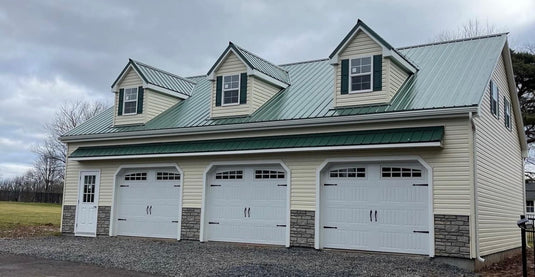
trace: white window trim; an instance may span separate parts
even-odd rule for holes
[[[242,75],[239,73],[234,74],[222,75],[222,83],[221,102],[221,106],[231,106],[240,105],[241,87],[241,76]],[[238,75],[238,89],[237,87],[238,93],[238,99],[237,103],[225,103],[224,98],[225,100],[225,91],[231,91],[236,89],[225,89],[224,86],[224,78],[228,76],[236,76],[234,75]]]
[[[373,69],[374,71],[373,64],[373,55],[357,55],[359,56],[355,56],[349,57],[349,74],[348,79],[349,77],[348,83],[349,87],[348,90],[349,94],[355,93],[359,93],[372,92],[373,90]],[[352,59],[359,59],[366,58],[369,57],[371,61],[370,64],[370,73],[360,73],[352,74],[351,69],[351,63]],[[352,88],[352,77],[357,76],[362,76],[370,74],[370,89],[364,90],[357,90],[353,91]]]
[[[504,97],[504,124],[506,128],[510,131],[512,131],[512,127],[511,112],[511,103]],[[508,119],[506,122],[505,119]]]
[[[499,88],[498,88],[496,83],[492,80],[491,81],[492,83],[492,87],[490,87],[491,106],[494,99],[496,103],[496,109],[492,112],[493,116],[499,119],[499,99],[500,97]],[[496,91],[496,98],[494,98],[494,88]]]
[[[128,88],[124,88],[123,101],[123,111],[122,115],[137,115],[138,107],[139,94],[139,90],[138,87],[132,87]],[[128,89],[135,89],[136,93],[136,99],[134,100],[130,100],[126,101],[126,90]],[[136,103],[135,108],[135,112],[131,113],[127,113],[125,112],[126,102],[134,102]]]

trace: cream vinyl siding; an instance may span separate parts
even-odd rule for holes
[[[143,84],[143,82],[141,78],[137,73],[137,72],[130,67],[128,70],[128,72],[121,82],[118,85],[118,87],[122,88],[127,87],[135,87],[142,86]]]
[[[444,148],[426,148],[362,151],[358,150],[350,151],[327,151],[302,153],[262,154],[167,158],[149,159],[137,159],[117,161],[92,161],[78,162],[69,160],[66,181],[64,200],[66,204],[76,204],[77,178],[81,169],[96,168],[101,169],[101,186],[100,205],[112,205],[111,192],[113,181],[113,176],[120,165],[139,163],[176,163],[184,170],[184,207],[201,207],[203,174],[207,166],[213,161],[230,161],[243,160],[246,165],[249,160],[279,159],[284,161],[291,170],[291,209],[315,210],[316,170],[325,159],[344,157],[394,156],[405,155],[419,155],[431,165],[434,171],[434,212],[438,214],[469,215],[471,204],[470,184],[471,186],[470,154],[468,140],[469,121],[468,117],[463,118],[435,121],[428,120],[408,123],[396,123],[395,128],[444,125],[445,129]],[[355,130],[393,128],[392,124],[356,124],[347,126],[336,126],[298,130],[245,133],[221,135],[211,135],[167,138],[166,141],[195,140],[201,139],[227,138],[231,135],[236,136],[252,135],[256,136],[327,132]],[[108,145],[113,142],[75,143],[69,145],[69,152],[80,146],[103,145]],[[163,139],[145,139],[143,140],[131,140],[127,143],[163,142]],[[114,144],[127,144],[123,141],[115,141]]]
[[[145,117],[145,122],[147,122],[168,109],[181,101],[181,100],[175,97],[154,91],[149,89],[144,89],[144,104],[143,113]]]
[[[265,82],[257,78],[253,77],[249,77],[249,81],[251,82],[252,90],[252,107],[251,114],[259,108],[281,90],[280,88]]]
[[[389,65],[387,75],[388,73],[389,79],[388,95],[389,101],[390,101],[400,88],[409,76],[409,74],[398,66],[397,64],[389,60]]]
[[[350,93],[343,95],[341,93],[341,65],[335,66],[335,93],[334,100],[335,107],[367,105],[382,103],[386,103],[390,101],[388,90],[389,85],[387,76],[389,69],[390,61],[383,57],[382,68],[382,79],[383,91],[377,91],[358,93]],[[339,61],[346,59],[351,59],[352,57],[365,55],[370,56],[382,54],[382,49],[380,45],[376,43],[373,39],[363,32],[359,31],[348,44],[344,50],[339,54]]]
[[[504,126],[504,105],[503,96],[512,103],[506,76],[503,58],[501,56],[492,75],[492,80],[499,89],[499,120],[490,111],[490,96],[488,83],[480,107],[480,114],[475,118],[476,130],[476,141],[475,145],[476,157],[476,174],[478,197],[478,230],[481,256],[483,256],[520,246],[520,236],[516,222],[524,211],[523,192],[524,188],[523,181],[523,163],[521,155],[521,148],[516,127],[515,117],[511,113],[511,131]]]
[[[251,79],[252,78],[248,77],[247,96],[247,103],[245,104],[223,106],[216,107],[216,83],[215,79],[212,83],[212,102],[211,117],[223,117],[244,116],[250,114],[251,109],[252,89],[252,84]],[[240,74],[248,71],[244,63],[232,52],[230,52],[220,66],[215,72],[214,76],[231,75]]]

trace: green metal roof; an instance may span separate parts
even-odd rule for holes
[[[212,67],[207,74],[208,75],[215,70],[216,66],[220,63],[230,49],[233,49],[236,53],[250,68],[255,69],[271,77],[287,84],[290,84],[290,78],[288,72],[284,69],[278,66],[273,64],[262,58],[246,50],[231,42],[229,42],[229,45],[221,55],[216,62]]]
[[[394,144],[405,143],[440,142],[444,134],[444,126],[437,126],[435,127],[409,128],[366,131],[360,131],[298,135],[278,136],[231,139],[175,142],[167,143],[158,143],[112,146],[80,147],[71,154],[70,158],[113,156],[161,154],[190,153],[206,152],[235,151],[270,149],[299,148],[312,147],[326,147],[360,145]]]
[[[94,134],[123,133],[134,131],[196,127],[245,123],[345,116],[458,107],[472,107],[478,105],[506,41],[506,34],[473,39],[404,48],[398,50],[405,56],[418,66],[419,70],[407,80],[400,90],[388,105],[365,106],[345,108],[333,108],[334,70],[327,59],[290,64],[279,66],[288,71],[291,78],[291,85],[277,94],[248,117],[220,119],[210,119],[210,108],[211,82],[206,77],[200,76],[190,78],[197,83],[188,99],[182,101],[145,124],[141,126],[113,127],[113,107],[107,110],[67,133],[66,137],[70,136]]]
[[[146,83],[150,84],[173,91],[183,94],[187,96],[191,96],[191,93],[196,83],[196,82],[165,71],[143,63],[135,60],[129,59],[129,63],[125,67],[119,76],[112,85],[113,88],[130,64],[134,67],[141,77]]]

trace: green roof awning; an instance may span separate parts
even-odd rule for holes
[[[194,156],[202,153],[217,154],[224,152],[260,152],[268,150],[292,151],[326,150],[347,149],[353,146],[382,146],[386,148],[393,145],[411,147],[418,143],[424,146],[440,146],[444,133],[444,126],[394,129],[325,133],[297,135],[278,136],[209,140],[156,143],[113,146],[80,147],[68,157],[77,160],[111,157],[121,157],[151,155],[166,156],[183,155]]]

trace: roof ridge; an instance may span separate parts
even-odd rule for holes
[[[294,62],[283,64],[278,65],[280,66],[287,66],[301,64],[317,62],[329,60],[328,58],[318,58],[320,59],[308,60],[296,62]]]
[[[193,85],[197,84],[193,81],[189,80],[184,77],[182,77],[173,73],[160,69],[142,62],[132,59],[131,60],[137,64],[141,64],[142,65],[150,68],[154,70],[158,71],[162,73],[167,74],[185,81],[188,82],[192,83]]]
[[[270,62],[256,54],[251,52],[252,51],[247,50],[232,42],[229,42],[232,44],[241,51],[247,52],[248,54],[252,55],[261,60],[279,69],[288,73],[288,71],[282,68],[277,65]]]
[[[501,33],[486,35],[472,37],[459,39],[450,40],[446,41],[429,43],[423,44],[419,44],[411,46],[407,46],[396,48],[398,50],[402,50],[406,49],[424,47],[438,45],[452,43],[467,41],[482,39],[494,37],[497,37],[509,34],[508,32],[504,32],[502,33]]]

